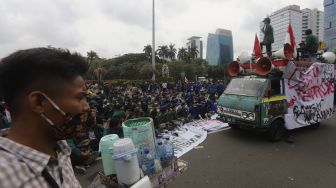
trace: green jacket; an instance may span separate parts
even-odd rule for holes
[[[313,54],[317,52],[319,44],[318,40],[316,36],[312,34],[311,34],[309,35],[308,35],[305,42],[307,44],[305,44],[306,46],[305,47],[307,52],[311,54]]]
[[[73,139],[68,139],[66,140],[68,145],[71,149],[72,153],[76,155],[76,156],[80,156],[81,155],[81,151],[76,145]]]
[[[263,43],[266,44],[270,44],[274,43],[274,38],[273,27],[269,24],[265,24],[265,26],[262,30],[262,31],[264,35]]]
[[[174,111],[170,110],[167,114],[166,117],[167,121],[171,121],[176,119],[176,113]]]

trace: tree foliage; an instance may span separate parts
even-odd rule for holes
[[[152,46],[148,45],[144,46],[143,53],[131,53],[109,59],[101,59],[96,52],[92,51],[86,53],[90,62],[89,70],[86,76],[86,79],[91,80],[97,80],[98,78],[97,73],[101,73],[101,79],[106,80],[118,80],[122,79],[133,80],[150,80],[154,72],[157,79],[168,79],[162,77],[162,68],[163,64],[159,62],[166,62],[169,69],[169,80],[177,80],[181,79],[181,75],[185,75],[188,80],[195,80],[198,76],[203,76],[215,79],[219,79],[228,78],[227,69],[227,65],[213,66],[209,66],[207,62],[203,59],[196,59],[198,51],[196,47],[187,49],[182,47],[177,50],[173,44],[168,45],[170,46],[165,45],[159,46],[157,53],[159,57],[156,56],[156,62],[155,70],[152,66],[151,61]],[[177,53],[178,60],[175,59]],[[165,61],[169,58],[169,62]]]

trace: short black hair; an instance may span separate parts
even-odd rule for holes
[[[271,21],[269,17],[267,17],[262,21],[265,23],[271,24],[270,23]]]
[[[306,35],[308,35],[312,34],[312,30],[311,29],[307,29],[305,32]]]
[[[23,50],[20,50],[2,59],[0,63],[0,96],[2,95],[5,101],[9,106],[12,111],[13,104],[22,93],[28,89],[32,89],[33,85],[38,84],[39,89],[48,90],[48,88],[54,87],[55,81],[71,81],[78,76],[84,76],[88,69],[88,65],[86,59],[77,53],[71,53],[66,49],[49,47],[47,48],[35,48]]]

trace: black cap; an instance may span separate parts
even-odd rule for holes
[[[270,18],[266,17],[263,21],[265,23],[270,23]]]

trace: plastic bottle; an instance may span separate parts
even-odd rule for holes
[[[162,167],[163,165],[163,164],[165,161],[166,154],[165,147],[162,140],[160,139],[158,139],[157,147],[156,150],[157,158],[160,159],[161,165]]]
[[[174,147],[172,143],[170,142],[170,138],[171,137],[167,136],[165,138],[164,144],[166,153],[165,158],[165,165],[163,166],[169,166],[171,162],[174,157]]]
[[[154,157],[152,156],[147,148],[145,148],[144,151],[144,155],[146,156],[144,161],[142,163],[142,169],[145,175],[150,175],[155,173],[155,164]]]

